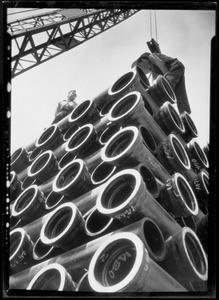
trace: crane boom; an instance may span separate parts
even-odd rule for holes
[[[12,46],[11,64],[12,70],[12,78],[28,70],[77,46],[91,38],[109,29],[130,17],[140,10],[134,9],[126,10],[124,9],[61,9],[48,13],[40,14],[8,22],[8,32],[11,36]]]

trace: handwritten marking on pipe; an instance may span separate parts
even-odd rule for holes
[[[197,160],[193,158],[191,160],[193,164],[196,168],[200,170],[201,168],[201,167]]]
[[[125,262],[129,257],[133,257],[132,256],[128,251],[126,251],[123,253],[116,259],[115,260],[114,262],[111,270],[109,270],[109,275],[111,278],[115,278],[115,274],[116,276],[115,271],[116,273],[119,269],[121,265],[121,264],[120,260],[121,261]]]
[[[19,258],[13,262],[15,263],[11,263],[10,266],[12,268],[16,267],[20,262],[22,262],[25,257],[27,253],[24,251],[22,251],[21,254],[20,253],[17,257]]]
[[[135,211],[135,209],[132,205],[130,208],[125,210],[126,211],[119,213],[121,214],[119,214],[114,217],[120,220],[121,218],[125,218],[129,219],[131,214]]]
[[[201,190],[201,184],[199,180],[200,179],[194,179],[193,183],[194,183],[196,191],[197,190]]]

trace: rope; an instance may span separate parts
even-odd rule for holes
[[[154,18],[155,30],[156,40],[158,43],[158,37],[157,22],[156,12],[154,9]],[[152,13],[150,9],[150,37],[152,40],[152,28],[153,30],[152,26],[153,28],[152,23]]]

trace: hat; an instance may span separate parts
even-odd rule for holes
[[[135,67],[138,63],[141,58],[144,58],[148,59],[151,53],[147,52],[144,53],[136,60],[132,63],[131,68]]]

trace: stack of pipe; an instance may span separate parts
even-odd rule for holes
[[[39,137],[29,146],[17,149],[11,156],[10,214],[10,289],[71,291],[96,293],[145,292],[177,292],[202,291],[207,289],[208,275],[207,242],[208,198],[208,157],[197,141],[198,133],[195,125],[188,113],[179,114],[176,108],[176,98],[172,89],[164,77],[160,76],[151,84],[138,66],[122,76],[108,89],[93,99],[83,101],[67,116],[57,123],[46,128]]]

